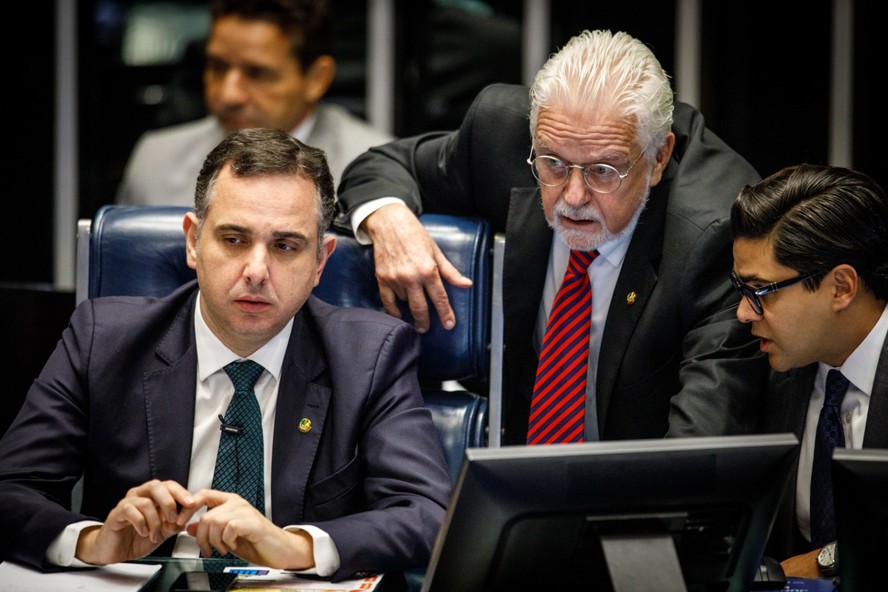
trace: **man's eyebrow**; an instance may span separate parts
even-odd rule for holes
[[[246,227],[235,224],[229,224],[227,223],[218,225],[214,230],[216,232],[232,232],[245,235],[252,235],[254,234],[252,230]],[[304,233],[297,231],[276,231],[272,233],[272,238],[277,240],[282,239],[289,239],[299,241],[305,241],[309,239]]]
[[[295,231],[280,231],[272,233],[272,237],[276,239],[289,239],[299,241],[307,241],[308,237],[303,233]]]
[[[221,224],[213,228],[214,232],[233,232],[241,234],[251,234],[251,232],[248,228],[234,224]]]
[[[764,279],[757,275],[750,275],[746,274],[742,275],[737,273],[737,277],[744,283],[749,283],[754,282],[767,284],[774,283],[770,280]]]

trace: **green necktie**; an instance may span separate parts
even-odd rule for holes
[[[224,417],[220,416],[221,430],[219,446],[212,485],[213,489],[237,493],[264,514],[264,465],[262,422],[260,408],[253,389],[255,383],[264,370],[262,366],[250,360],[239,362],[233,362],[224,367],[235,388],[235,392]]]

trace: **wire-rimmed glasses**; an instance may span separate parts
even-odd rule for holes
[[[625,179],[644,154],[646,149],[641,152],[624,173],[620,173],[615,167],[604,163],[593,163],[582,165],[572,164],[550,155],[540,155],[533,157],[533,147],[526,162],[530,165],[534,176],[540,184],[549,187],[560,186],[566,182],[574,168],[581,169],[586,186],[593,191],[604,194],[611,193],[618,190]]]

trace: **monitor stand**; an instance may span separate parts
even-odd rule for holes
[[[678,557],[672,536],[665,534],[603,535],[600,539],[604,556],[608,567],[614,592],[633,592],[639,590],[656,590],[660,592],[687,592]]]

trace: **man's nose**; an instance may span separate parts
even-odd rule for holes
[[[586,183],[583,169],[577,167],[573,167],[569,169],[567,181],[565,181],[564,198],[570,205],[581,205],[587,203],[589,199],[588,191],[591,191]]]
[[[244,278],[248,284],[257,285],[261,285],[269,278],[268,261],[268,252],[264,246],[258,246],[251,249],[244,268]]]
[[[742,323],[750,323],[761,319],[761,316],[745,296],[741,296],[737,307],[736,314],[738,320]]]
[[[239,104],[245,101],[246,97],[246,83],[245,78],[239,69],[235,68],[229,68],[221,77],[219,81],[219,99],[226,104]]]

